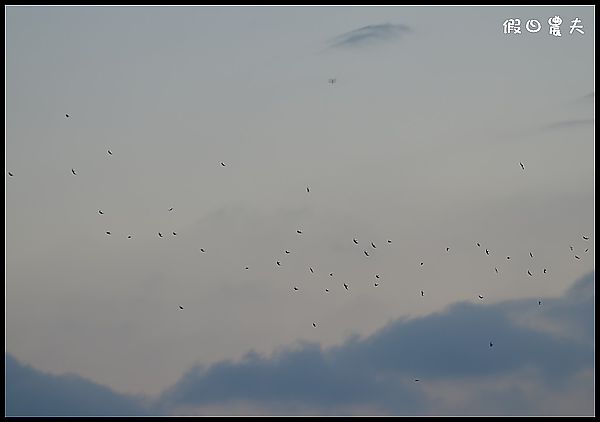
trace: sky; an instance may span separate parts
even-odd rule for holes
[[[5,341],[7,414],[77,415],[134,414],[565,415],[595,415],[594,386],[595,221],[594,216],[594,7],[11,7],[5,7],[5,137]],[[503,34],[503,21],[521,18],[521,34]],[[548,18],[562,16],[561,37],[549,34]],[[533,34],[524,27],[528,19],[539,19],[543,29]],[[580,18],[584,34],[568,30],[575,18]]]

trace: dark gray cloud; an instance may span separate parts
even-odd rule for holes
[[[563,297],[544,299],[541,307],[535,299],[511,300],[495,304],[475,303],[458,303],[441,312],[420,318],[395,320],[374,334],[364,338],[354,337],[339,346],[326,349],[317,344],[307,342],[265,357],[251,351],[240,361],[223,361],[207,367],[195,366],[185,373],[178,382],[151,401],[116,393],[107,388],[73,375],[56,376],[45,374],[18,362],[10,355],[6,355],[7,415],[109,415],[178,414],[387,414],[406,415],[435,414],[494,415],[593,414],[594,328],[594,272],[574,283]]]
[[[257,413],[281,412],[287,402],[289,411],[301,404],[317,413],[333,412],[338,414],[362,412],[348,410],[353,406],[365,409],[383,409],[383,413],[408,415],[435,412],[430,397],[420,389],[420,385],[490,379],[514,374],[515,380],[533,368],[539,388],[547,390],[546,396],[556,393],[564,395],[559,386],[567,385],[574,375],[593,367],[593,341],[586,340],[593,336],[593,273],[576,283],[564,298],[547,300],[540,308],[536,300],[511,301],[492,305],[459,303],[443,312],[417,319],[395,321],[373,335],[363,339],[353,338],[340,346],[325,350],[314,344],[305,344],[294,350],[284,350],[270,357],[264,357],[251,353],[239,362],[225,361],[206,368],[194,367],[161,396],[160,404],[164,410],[178,408],[198,409],[219,403],[227,410],[227,403],[249,402],[262,404],[263,409]],[[504,405],[486,408],[475,406],[444,410],[448,412],[474,412],[480,414],[539,414],[548,412],[538,401],[510,392],[510,387],[501,395],[515,399],[506,401]],[[519,323],[519,315],[541,322],[545,319],[572,320],[586,328],[580,341]],[[478,399],[483,399],[482,392],[475,388]]]
[[[331,47],[359,47],[372,44],[377,42],[393,40],[398,38],[404,34],[410,32],[411,28],[409,26],[402,24],[396,24],[387,23],[383,24],[366,26],[347,32],[336,37],[332,40]]]
[[[11,416],[89,416],[144,415],[148,413],[142,399],[117,393],[108,388],[75,375],[62,375],[58,376],[44,373],[19,362],[11,354],[5,354],[6,386],[6,415]]]

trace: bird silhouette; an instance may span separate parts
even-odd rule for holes
[[[482,295],[478,295],[479,298],[482,299],[483,299],[483,296]]]
[[[422,297],[423,295],[424,297],[424,291],[422,290],[420,292]]]
[[[376,288],[379,284],[378,283],[374,283],[374,285]]]
[[[584,235],[581,237],[585,240],[589,240],[589,237],[587,237]]]
[[[495,271],[498,275],[498,270],[496,266],[495,269]]]
[[[70,117],[69,114],[65,114],[65,117],[68,118]]]
[[[206,251],[202,248],[199,250],[204,253]]]
[[[493,343],[491,341],[489,344],[489,347],[493,347]]]
[[[112,155],[112,152],[109,150],[107,150],[108,154],[111,155]]]
[[[570,245],[570,250],[573,251],[574,250],[572,245],[571,247]]]
[[[291,252],[289,250],[285,250],[285,253],[288,254]]]
[[[528,276],[532,276],[531,272],[528,270],[527,273],[530,275]]]
[[[179,309],[181,310],[185,309],[180,305],[179,304]]]
[[[325,291],[328,292],[329,292],[329,289],[326,288]]]
[[[358,244],[358,241],[354,238],[353,237],[353,242],[356,244]]]
[[[477,242],[477,246],[480,247],[481,246],[479,242]]]
[[[225,164],[226,163],[221,162],[221,164],[220,162],[221,166],[223,166],[224,168]]]
[[[388,243],[392,243],[392,241],[390,240],[387,241]]]
[[[176,232],[172,232],[175,237],[177,234]]]
[[[421,262],[420,265],[423,266],[424,264],[424,262]]]
[[[586,253],[588,252],[589,248],[587,248],[583,251]]]
[[[533,258],[533,255],[531,251],[530,253],[529,253],[531,258]]]
[[[522,162],[520,162],[520,165],[524,171],[524,166]]]
[[[372,247],[375,248],[376,248],[376,247],[372,241],[371,243]]]
[[[250,268],[247,266],[246,265],[245,270],[248,270]]]
[[[77,174],[73,168],[72,171],[73,175],[76,175]]]
[[[111,235],[111,232],[110,231],[106,231],[106,232],[107,235]]]
[[[299,289],[296,287],[294,287],[294,290],[297,291]]]
[[[485,251],[488,256],[489,254],[489,249],[488,251],[487,247]]]
[[[173,211],[173,207],[169,208],[168,212],[169,211]]]
[[[297,230],[297,231],[298,234],[302,234],[302,231],[301,230]]]
[[[349,286],[345,283],[343,284],[345,289],[346,289],[347,291]]]
[[[133,237],[130,235],[129,234],[127,238],[130,239]]]
[[[312,327],[316,327],[316,323],[311,324],[314,326]]]
[[[547,270],[545,267],[543,270],[544,275],[545,273],[546,275]]]
[[[100,210],[97,212],[101,215],[105,214],[103,212],[103,211]]]
[[[330,277],[333,277],[333,273],[330,273]]]
[[[378,280],[380,277],[377,273],[375,276]]]
[[[576,255],[575,256],[576,259],[580,259],[580,257]]]
[[[421,381],[418,379],[413,380],[416,382],[417,382]]]
[[[364,249],[364,253],[368,258],[369,255],[367,251],[365,250]]]
[[[158,236],[162,238],[163,237],[162,233],[158,232]]]
[[[309,267],[309,268],[312,274],[313,273],[315,272],[313,270],[312,267]]]
[[[12,174],[14,173],[9,172],[8,171],[8,175],[11,177],[15,176]]]
[[[280,264],[281,266],[280,261],[276,261],[277,265],[280,266]]]
[[[448,252],[450,248],[448,246],[446,249],[447,253]]]
[[[510,256],[507,256],[507,260],[510,260]]]
[[[308,185],[306,189],[308,194],[310,191],[309,187],[308,188]]]
[[[543,302],[539,301],[538,300],[538,305],[541,306],[541,303]]]

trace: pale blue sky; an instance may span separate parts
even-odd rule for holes
[[[6,7],[6,351],[18,360],[50,374],[74,373],[124,394],[161,395],[196,364],[207,365],[242,357],[251,350],[265,355],[309,341],[329,349],[354,335],[371,336],[398,318],[426,317],[461,301],[483,303],[560,298],[575,281],[594,272],[594,8],[585,7],[21,7]],[[503,35],[502,22],[515,17],[541,20],[543,27],[539,34]],[[547,18],[559,14],[563,19],[561,38],[547,34]],[[350,32],[364,28],[367,42],[339,43]],[[568,34],[571,19],[581,18],[585,34]],[[236,412],[268,406],[251,400],[236,407]],[[309,401],[290,413],[314,410]]]

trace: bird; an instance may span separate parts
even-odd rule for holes
[[[365,250],[364,249],[364,253],[368,258],[369,255],[367,251]]]
[[[333,273],[330,273],[330,277],[333,277]]]
[[[450,248],[448,246],[446,249],[447,253],[448,252]]]
[[[245,270],[248,270],[250,268],[247,266],[246,265]]]
[[[226,163],[221,162],[221,164],[220,162],[221,166],[223,166],[224,168],[225,164]]]
[[[106,232],[107,235],[111,235],[111,232],[110,231],[106,231]]]
[[[102,215],[104,214],[102,210],[98,210],[99,214]]]
[[[336,78],[332,78],[328,79],[328,82],[333,85],[336,81]]]
[[[65,114],[66,118],[69,118],[70,117],[69,114]]]
[[[588,252],[589,248],[587,248],[583,251],[586,253]]]
[[[302,234],[302,231],[301,230],[297,230],[297,231],[298,234]]]
[[[313,273],[315,272],[313,270],[312,267],[309,267],[309,268],[312,274]]]
[[[479,298],[482,299],[483,299],[483,296],[482,295],[478,295]]]
[[[421,381],[418,379],[413,380],[416,382],[417,382]]]
[[[589,240],[589,237],[587,237],[584,235],[581,237],[585,240]]]
[[[480,247],[481,246],[479,242],[477,242],[477,246]]]
[[[498,275],[498,270],[496,266],[495,269],[495,271]]]
[[[532,276],[531,272],[528,270],[527,273],[530,275],[528,276]]]
[[[185,309],[180,305],[179,304],[179,309],[181,310]]]
[[[531,251],[530,253],[529,253],[531,258],[533,258],[533,255]]]
[[[129,234],[127,238],[130,239],[133,237],[130,235]]]
[[[545,273],[546,275],[547,270],[545,267],[543,270],[544,275]]]
[[[421,262],[420,264],[421,266],[424,265],[424,262]]]
[[[73,168],[72,171],[73,175],[76,175],[77,174]]]
[[[9,172],[8,171],[8,175],[11,177],[15,176],[12,174],[14,173]]]
[[[306,189],[308,194],[310,191],[309,187],[308,188],[308,185]]]
[[[281,266],[280,261],[276,261],[277,265],[280,266],[280,264]]]
[[[358,244],[358,241],[354,238],[353,237],[353,242],[356,244]]]
[[[487,247],[485,251],[488,256],[489,254],[489,249],[488,251]]]
[[[169,211],[173,211],[173,207],[169,208],[168,212]]]
[[[112,152],[109,150],[107,150],[108,154],[111,155],[112,155]]]
[[[388,244],[392,243],[392,241],[391,240],[387,240]]]
[[[375,276],[378,280],[380,277],[377,273]]]
[[[328,292],[329,292],[329,289],[326,288],[325,291]]]
[[[288,254],[291,252],[287,250],[286,251],[285,249],[285,253]]]
[[[206,251],[202,248],[199,250],[204,253]]]
[[[575,256],[576,259],[580,259],[580,257],[576,255]]]
[[[538,301],[538,305],[541,306],[541,301]]]
[[[316,323],[311,324],[314,325],[312,326],[316,328]]]
[[[491,341],[489,344],[489,347],[493,347],[493,343]]]
[[[346,290],[348,290],[348,285],[345,283],[343,284]]]
[[[510,256],[507,256],[507,260],[510,260]]]
[[[296,287],[294,287],[294,290],[297,291],[299,289]]]
[[[376,248],[376,247],[372,241],[371,243],[372,247],[375,248]]]
[[[374,283],[374,285],[376,288],[379,284],[378,283]]]
[[[162,233],[158,232],[158,236],[162,238],[163,237]]]
[[[424,291],[422,290],[420,292],[422,297],[423,295],[424,297]]]
[[[570,245],[570,250],[573,251],[574,250],[572,245],[571,247]]]
[[[172,232],[175,237],[177,234],[176,232]]]
[[[522,162],[520,162],[520,165],[524,171],[524,166]]]

